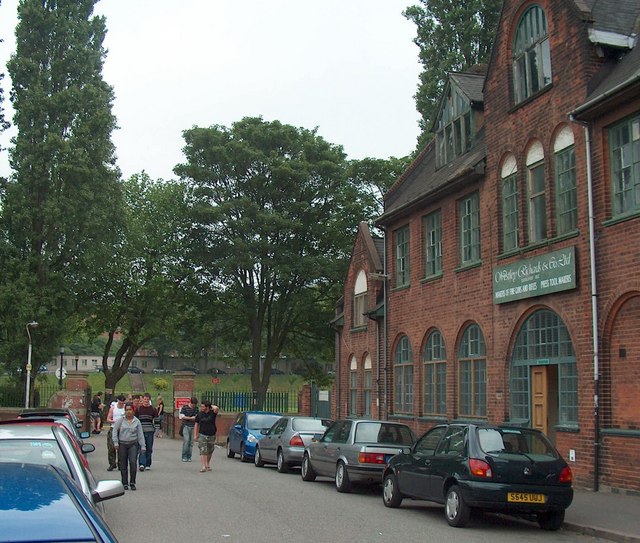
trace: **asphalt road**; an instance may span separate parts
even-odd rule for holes
[[[405,500],[401,508],[394,511],[383,506],[379,488],[356,488],[350,495],[336,492],[332,479],[319,478],[314,482],[302,482],[298,469],[286,474],[280,474],[271,466],[260,468],[226,457],[225,449],[217,449],[212,460],[212,472],[200,473],[196,448],[192,464],[180,461],[181,441],[164,438],[156,439],[152,470],[137,474],[137,492],[128,491],[124,496],[105,502],[107,521],[121,543],[161,543],[178,541],[183,543],[234,542],[320,542],[324,543],[445,541],[482,543],[569,542],[593,543],[599,539],[566,531],[544,532],[535,525],[494,515],[476,515],[466,528],[456,529],[448,527],[440,506]],[[113,479],[117,472],[107,472],[106,437],[104,432],[91,440],[98,449],[88,457],[94,474],[98,479]]]

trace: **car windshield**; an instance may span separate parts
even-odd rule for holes
[[[292,428],[295,431],[305,431],[320,432],[324,432],[331,422],[325,419],[301,418],[303,419],[293,419]]]
[[[270,428],[280,417],[279,415],[263,414],[249,414],[247,417],[247,427],[252,430],[259,430],[263,428]]]
[[[494,428],[478,428],[477,430],[481,449],[488,454],[513,455],[522,455],[534,460],[543,460],[556,459],[559,455],[555,449],[543,434],[535,431],[525,429],[509,428],[500,429]]]
[[[387,443],[397,445],[403,445],[410,446],[413,442],[413,436],[411,431],[408,427],[404,425],[375,422],[367,422],[363,423],[359,423],[356,430],[355,438],[355,442],[364,443]]]
[[[44,465],[53,465],[70,474],[70,469],[66,462],[64,455],[58,443],[55,439],[2,439],[0,442],[0,461],[4,462],[21,463],[30,463]]]

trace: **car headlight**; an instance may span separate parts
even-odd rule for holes
[[[247,438],[247,442],[252,443],[257,443],[258,441],[258,440],[254,435],[250,434],[249,434]]]

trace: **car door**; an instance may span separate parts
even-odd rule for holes
[[[276,453],[281,443],[282,435],[290,422],[289,417],[283,417],[277,421],[263,438],[259,442],[260,453],[264,461],[275,462],[276,460]]]
[[[346,443],[351,425],[351,421],[338,421],[326,432],[322,439],[317,445],[315,458],[312,464],[316,473],[327,476],[334,476],[336,460],[341,447]]]
[[[461,460],[466,456],[467,444],[467,427],[462,425],[450,425],[445,434],[440,441],[428,468],[429,478],[429,499],[440,502],[444,502],[444,482],[452,473],[456,473]]]
[[[426,433],[417,441],[409,455],[406,455],[406,462],[402,464],[398,472],[399,486],[402,493],[413,497],[427,499],[429,498],[430,470],[437,446],[447,430],[447,426],[437,426]]]
[[[228,441],[229,439],[229,447],[231,451],[238,453],[240,452],[245,417],[245,413],[239,413],[233,423],[229,430]]]

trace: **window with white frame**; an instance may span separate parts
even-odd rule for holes
[[[366,273],[361,270],[358,274],[354,288],[353,303],[353,326],[354,328],[367,326],[367,318],[365,314],[368,308],[367,291],[367,280]]]
[[[424,374],[424,391],[423,414],[446,415],[446,351],[441,333],[437,330],[431,332],[427,340],[423,354]]]
[[[528,199],[529,243],[534,243],[543,240],[547,238],[546,189],[544,161],[544,152],[541,143],[536,141],[530,148],[527,154],[527,159]]]
[[[484,338],[482,332],[477,324],[470,324],[463,334],[458,353],[459,375],[459,415],[471,417],[486,417],[486,389],[487,385],[486,366],[486,355]]]
[[[476,192],[459,201],[460,227],[460,236],[461,264],[464,265],[473,263],[480,260],[480,225],[479,202],[479,194]]]
[[[412,352],[408,336],[402,336],[398,342],[395,350],[394,365],[394,371],[395,413],[413,413],[413,367]]]
[[[573,231],[577,228],[577,201],[576,178],[576,164],[573,132],[568,126],[564,126],[557,136],[554,142],[554,152],[557,220],[557,234],[563,234]]]
[[[619,216],[640,211],[640,115],[636,115],[612,127],[609,131],[609,137],[613,206],[613,216]]]
[[[410,234],[408,225],[404,227],[399,229],[395,232],[396,264],[396,286],[399,287],[408,285],[410,281],[409,254],[409,238]]]
[[[519,219],[518,206],[517,164],[514,155],[509,155],[504,161],[501,171],[502,189],[502,227],[503,253],[517,249],[519,244],[518,231],[519,233],[518,222]]]
[[[373,383],[372,364],[370,355],[366,354],[364,365],[363,386],[363,416],[367,417],[371,417],[372,413],[372,399]]]
[[[425,243],[425,277],[433,277],[442,274],[442,243],[441,220],[441,212],[439,210],[428,215],[424,219]]]
[[[436,160],[437,167],[443,166],[464,153],[470,148],[473,140],[472,116],[469,99],[454,85],[449,83],[445,90],[443,103],[436,124],[436,139],[437,145]]]
[[[513,82],[515,103],[517,104],[532,96],[552,83],[551,58],[546,16],[542,8],[537,5],[533,5],[524,12],[519,22],[513,47]]]
[[[350,366],[349,391],[349,415],[357,416],[358,383],[357,374],[357,362],[355,356],[351,357]]]

